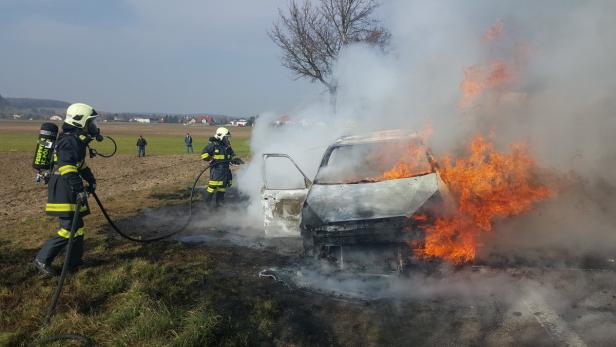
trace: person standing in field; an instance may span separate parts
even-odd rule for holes
[[[53,169],[48,183],[48,198],[45,210],[47,215],[58,217],[59,221],[59,228],[56,235],[45,242],[35,258],[34,264],[44,275],[53,276],[59,274],[51,265],[56,256],[67,246],[72,227],[75,227],[74,242],[72,250],[69,256],[69,270],[74,270],[84,263],[82,259],[84,248],[84,224],[83,217],[90,213],[87,201],[88,194],[94,192],[96,188],[96,180],[91,170],[85,162],[88,144],[94,139],[100,137],[100,130],[96,123],[97,113],[91,106],[81,103],[77,103],[69,106],[66,112],[66,117],[62,126],[62,132],[58,138],[53,156]],[[75,219],[75,212],[78,207],[80,212]],[[84,186],[84,181],[88,183]]]
[[[141,134],[138,139],[136,144],[138,157],[145,157],[145,147],[147,146],[147,142],[143,137]]]
[[[184,139],[184,142],[186,147],[187,153],[193,153],[193,148],[192,143],[193,141],[191,136],[190,133],[187,133]]]
[[[215,136],[210,138],[208,143],[202,152],[201,158],[210,163],[210,175],[206,192],[205,202],[209,208],[215,195],[216,208],[220,206],[224,203],[225,192],[227,188],[232,186],[232,174],[230,168],[230,164],[238,165],[243,164],[242,160],[236,156],[231,146],[230,140],[231,134],[227,128],[221,127],[216,130]]]

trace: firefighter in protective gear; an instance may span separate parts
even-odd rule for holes
[[[68,107],[65,120],[62,126],[62,131],[57,141],[53,158],[53,165],[52,174],[48,183],[48,200],[45,211],[49,215],[59,217],[59,228],[57,235],[45,242],[35,259],[35,265],[42,272],[48,275],[57,274],[50,264],[68,243],[72,222],[76,207],[79,205],[80,214],[77,222],[74,242],[69,262],[69,269],[74,269],[81,264],[84,246],[84,223],[82,217],[90,213],[87,201],[87,194],[93,192],[96,187],[96,181],[92,172],[85,162],[87,145],[92,139],[101,137],[99,129],[96,124],[97,113],[91,106],[81,103],[76,103]],[[87,182],[88,186],[84,186],[83,179]]]
[[[243,163],[241,159],[236,157],[230,143],[230,138],[231,134],[227,128],[221,127],[216,130],[215,136],[210,138],[207,146],[203,149],[201,158],[211,163],[210,174],[205,201],[206,199],[206,204],[210,205],[215,195],[216,206],[219,207],[224,201],[226,189],[232,185],[232,174],[230,168],[230,163],[238,165]]]

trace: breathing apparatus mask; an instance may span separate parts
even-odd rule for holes
[[[225,145],[230,146],[230,141],[231,135],[229,134],[225,136],[222,139],[222,141]]]
[[[99,142],[103,141],[103,137],[100,132],[100,128],[98,128],[95,118],[92,118],[87,121],[86,126],[84,130],[87,136],[90,137],[90,142],[92,138],[93,139],[94,139],[98,142]]]
[[[225,145],[229,146],[230,144],[230,138],[231,134],[229,130],[225,127],[221,127],[216,130],[216,132],[214,138],[224,143]]]

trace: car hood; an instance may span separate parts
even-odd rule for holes
[[[389,180],[379,182],[351,184],[315,184],[310,189],[306,201],[312,211],[325,223],[384,218],[404,216],[409,216],[416,212],[425,202],[439,190],[439,176],[435,173],[408,178]]]

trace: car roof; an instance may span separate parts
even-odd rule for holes
[[[373,132],[365,134],[351,135],[342,137],[336,140],[335,145],[345,145],[358,144],[380,142],[396,140],[403,140],[412,139],[421,140],[420,136],[418,136],[416,132],[405,130],[396,129],[394,130],[388,130]]]

